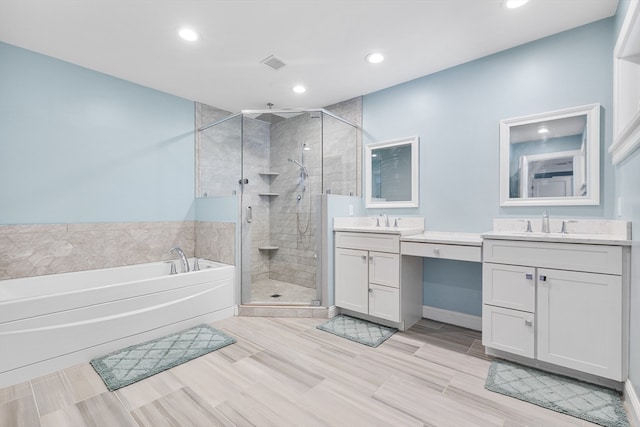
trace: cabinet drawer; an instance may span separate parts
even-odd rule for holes
[[[481,262],[481,246],[471,246],[429,243],[411,242],[401,242],[401,253],[404,255],[459,260],[466,261]]]
[[[615,246],[535,242],[531,242],[504,240],[494,240],[486,239],[483,244],[483,261],[494,263],[523,265],[527,266],[558,269],[602,273],[620,275],[622,271],[622,246]]]
[[[526,312],[487,305],[483,305],[482,324],[482,341],[484,346],[531,358],[535,357],[535,339],[534,314]]]
[[[536,287],[535,272],[535,268],[530,267],[485,263],[483,265],[483,277],[482,281],[483,285],[483,303],[498,306],[529,312],[535,312]]]
[[[400,245],[399,235],[393,234],[359,233],[353,232],[335,232],[335,246],[337,247],[357,249],[395,253],[399,253]]]
[[[391,321],[398,322],[400,319],[400,306],[399,289],[391,287],[371,284],[369,286],[369,314],[373,316]]]
[[[369,282],[372,283],[399,288],[400,278],[400,271],[399,254],[386,253],[382,252],[369,252]]]

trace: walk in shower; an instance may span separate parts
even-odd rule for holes
[[[200,126],[198,134],[197,173],[197,191],[199,197],[234,195],[238,197],[239,259],[241,275],[241,304],[303,305],[320,305],[322,301],[322,279],[323,233],[327,232],[321,221],[323,194],[357,195],[359,185],[359,129],[356,124],[324,109],[301,110],[246,110],[240,113],[226,116]]]

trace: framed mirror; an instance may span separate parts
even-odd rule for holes
[[[591,104],[582,106],[533,115],[502,120],[500,124],[500,186],[501,206],[551,206],[574,205],[598,205],[600,201],[600,104]]]
[[[418,192],[419,172],[418,137],[409,137],[400,139],[369,144],[365,146],[365,180],[366,208],[392,208],[419,207]]]

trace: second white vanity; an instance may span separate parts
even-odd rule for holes
[[[619,382],[624,381],[627,375],[630,238],[629,223],[622,221],[580,221],[574,224],[564,224],[565,229],[570,226],[571,233],[543,233],[520,230],[522,223],[516,220],[499,219],[494,221],[494,231],[483,235],[483,340],[487,353],[593,381],[598,377]],[[560,231],[563,227],[557,219],[550,229]]]

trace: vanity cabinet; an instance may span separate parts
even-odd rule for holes
[[[485,239],[483,250],[483,343],[491,355],[494,350],[617,381],[623,381],[626,377],[627,329],[628,317],[626,313],[628,277],[624,272],[626,267],[625,252],[621,246],[501,240]]]
[[[421,268],[415,260],[401,260],[399,235],[395,234],[343,232],[335,232],[335,306],[348,310],[347,314],[370,316],[372,321],[381,320],[393,323],[400,329],[404,330],[414,324],[421,316],[422,292],[421,283],[417,283],[417,277],[421,277]]]

